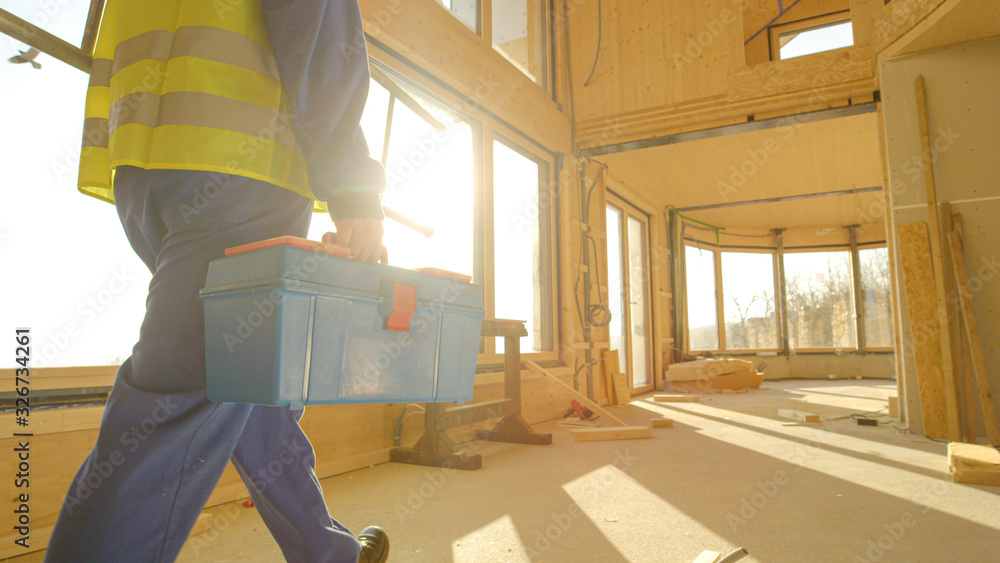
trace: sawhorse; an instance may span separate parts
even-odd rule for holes
[[[390,461],[439,467],[473,470],[480,468],[482,464],[481,454],[476,453],[458,452],[445,431],[450,429],[500,417],[500,421],[490,430],[478,430],[475,434],[477,440],[543,445],[552,444],[552,435],[533,432],[521,415],[521,377],[520,338],[527,335],[523,321],[487,319],[482,322],[481,337],[504,337],[504,365],[505,399],[460,406],[449,406],[444,403],[427,403],[425,409],[425,425],[424,434],[412,448],[397,447],[390,450]]]

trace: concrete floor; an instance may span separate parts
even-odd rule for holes
[[[387,529],[392,543],[392,562],[692,562],[704,549],[726,553],[742,545],[749,551],[748,562],[962,561],[975,562],[1000,561],[1000,489],[950,483],[944,445],[898,432],[889,426],[860,427],[844,417],[809,426],[778,418],[778,408],[802,409],[828,417],[886,409],[885,397],[896,392],[891,381],[767,381],[760,390],[748,393],[701,396],[701,403],[656,403],[647,395],[613,411],[632,424],[647,424],[650,417],[665,416],[675,419],[675,428],[654,430],[654,439],[605,442],[574,443],[569,432],[552,422],[536,426],[536,430],[555,434],[552,446],[535,446],[472,442],[465,445],[483,455],[483,469],[467,472],[388,463],[321,481],[332,513],[353,531],[375,523]],[[255,511],[234,503],[213,509],[216,528],[188,540],[179,562],[279,562],[282,556]],[[20,562],[40,560],[36,555],[15,559]]]

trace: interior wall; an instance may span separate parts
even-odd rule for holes
[[[789,356],[773,355],[737,355],[732,357],[749,361],[769,380],[784,379],[850,379],[854,378],[877,379],[890,379],[894,378],[895,364],[894,353],[875,352],[874,353],[814,354],[794,354]]]
[[[924,76],[926,90],[928,125],[933,151],[933,170],[938,202],[951,202],[953,213],[962,214],[964,226],[964,248],[977,320],[992,389],[1000,390],[1000,316],[1000,265],[998,259],[1000,244],[995,226],[1000,212],[1000,158],[1000,140],[996,134],[1000,127],[1000,104],[996,95],[1000,84],[1000,39],[992,39],[885,60],[881,67],[887,150],[890,169],[890,192],[894,223],[928,222],[914,81],[919,74]],[[905,368],[906,405],[914,431],[923,431],[913,353],[914,339],[906,313],[906,292],[901,285],[899,313],[904,327],[902,357]],[[994,391],[994,404],[1000,411],[1000,401]]]

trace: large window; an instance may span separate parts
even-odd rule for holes
[[[652,342],[650,324],[650,310],[648,254],[648,219],[646,215],[620,198],[608,194],[609,201],[606,208],[606,224],[608,259],[608,278],[609,306],[612,316],[609,326],[611,350],[618,350],[619,368],[628,376],[629,386],[634,391],[652,385],[651,358]]]
[[[492,0],[492,39],[495,48],[524,73],[543,88],[547,88],[546,53],[545,13],[539,0]]]
[[[479,32],[479,18],[480,4],[479,0],[435,0],[447,9],[474,32]]]
[[[862,285],[865,343],[867,348],[891,348],[893,344],[890,276],[887,249],[882,247],[859,250],[859,257]]]
[[[856,335],[852,286],[852,271],[849,252],[845,251],[825,252],[790,253],[784,257],[790,347],[798,349],[836,348],[854,348],[856,344]]]
[[[722,269],[726,348],[730,350],[751,349],[774,349],[778,347],[778,327],[776,311],[773,253],[723,252],[721,256],[722,262]]]
[[[686,270],[687,320],[689,339],[689,349],[694,350],[718,350],[720,343],[717,311],[716,288],[716,274],[715,251],[703,249],[692,246],[686,246],[685,261]]]
[[[413,100],[427,113],[422,117],[373,80],[361,124],[375,159],[385,155],[387,185],[382,204],[430,230],[421,232],[394,220],[385,220],[384,243],[388,250],[391,264],[407,268],[432,266],[473,276],[473,224],[474,160],[471,125],[443,106],[428,99]],[[318,239],[332,226],[326,220],[314,220],[309,237]],[[391,117],[387,146],[385,133],[387,118]]]
[[[550,283],[545,283],[550,269],[547,211],[551,206],[539,199],[550,191],[541,189],[548,185],[548,172],[543,163],[518,151],[499,140],[493,142],[493,245],[495,270],[495,313],[498,318],[525,320],[529,335],[521,342],[522,350],[539,352],[551,349],[551,330]],[[497,339],[497,352],[502,352],[502,340]]]

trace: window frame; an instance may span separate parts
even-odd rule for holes
[[[684,340],[684,354],[696,355],[708,352],[719,355],[752,355],[762,353],[782,353],[782,340],[791,337],[783,331],[782,310],[779,299],[787,298],[787,287],[784,295],[780,293],[778,270],[777,248],[739,247],[714,244],[694,238],[682,240],[679,261],[681,272],[679,278],[683,288],[683,297],[684,303],[681,324]],[[772,255],[773,279],[775,295],[778,339],[776,348],[728,349],[725,325],[725,293],[722,285],[724,274],[722,267],[722,252],[740,252]],[[687,272],[686,249],[689,246],[715,252],[714,263],[715,270],[717,327],[719,332],[719,347],[715,349],[692,348],[687,303]],[[862,354],[867,353],[892,353],[896,351],[894,346],[883,347],[869,346],[867,341],[858,344],[859,335],[855,334],[856,346],[843,348],[835,347],[822,347],[794,348],[792,353],[815,354],[844,353]],[[785,257],[791,254],[827,252],[846,252],[852,261],[857,259],[848,245],[839,245],[831,247],[786,247],[783,252]],[[888,248],[885,242],[860,243],[858,250]],[[863,292],[863,288],[854,288],[853,274],[850,278],[851,290],[851,311],[854,311],[854,292],[859,291]],[[850,318],[851,324],[856,321],[853,313]],[[890,308],[890,320],[894,314]],[[890,299],[890,307],[894,306]]]
[[[890,270],[889,305],[889,312],[888,321],[891,338],[889,339],[894,341],[896,328],[893,321],[895,313],[891,284],[893,283]],[[865,352],[895,352],[895,346],[869,346],[868,332],[866,329],[865,334],[865,342],[859,348]],[[884,248],[888,252],[888,248],[886,244],[867,243],[869,244],[858,244],[858,258],[860,261],[860,252],[863,250],[880,249]],[[861,294],[863,303],[864,297],[864,287],[862,282],[862,287],[856,288]],[[862,322],[866,319],[863,316]]]
[[[539,163],[540,172],[544,170],[545,183],[540,175],[539,216],[545,215],[547,263],[541,265],[541,274],[549,279],[545,282],[551,289],[548,293],[545,320],[551,350],[540,352],[522,350],[521,357],[535,361],[560,361],[561,336],[559,311],[560,297],[555,291],[559,259],[557,237],[559,227],[556,210],[558,186],[556,182],[556,154],[542,148],[516,130],[512,129],[475,105],[471,105],[376,46],[369,45],[371,60],[403,90],[447,107],[471,126],[473,147],[473,237],[477,238],[473,251],[473,282],[482,286],[486,318],[494,318],[495,282],[493,223],[493,140],[499,140],[512,150]],[[504,355],[496,353],[496,345],[483,339],[477,359],[478,371],[493,371],[504,363]]]
[[[645,240],[643,240],[643,270],[646,276],[646,302],[645,311],[649,334],[647,338],[646,361],[649,372],[649,384],[635,387],[632,359],[632,351],[633,341],[630,335],[627,339],[627,345],[624,353],[628,354],[628,364],[627,383],[631,396],[652,391],[656,383],[656,365],[655,361],[657,329],[654,319],[652,270],[650,264],[652,240],[651,223],[651,215],[608,186],[605,196],[605,210],[609,207],[614,207],[621,213],[621,221],[619,225],[619,239],[625,249],[629,240],[627,233],[629,216],[637,218],[644,226]],[[627,293],[630,286],[631,272],[626,268],[622,268],[622,290]],[[607,267],[606,274],[610,274],[611,263],[608,257],[608,237],[605,235],[605,260]],[[627,320],[631,320],[631,312],[626,301],[623,306]],[[610,290],[609,278],[605,278],[606,288]],[[607,227],[605,223],[605,233],[607,236]]]
[[[525,77],[544,91],[551,94],[554,90],[553,63],[552,55],[553,49],[553,31],[554,15],[552,10],[547,9],[548,3],[543,0],[526,0],[529,9],[532,2],[537,4],[537,10],[542,13],[535,15],[539,16],[537,31],[539,35],[540,47],[541,80],[537,81],[525,73]],[[467,29],[478,36],[485,46],[496,53],[521,72],[520,67],[511,62],[509,56],[496,47],[493,41],[493,0],[477,0],[478,13],[477,22],[478,29],[474,30],[470,28],[444,5],[440,0],[435,0],[434,4],[460,22]],[[532,17],[529,17],[528,30],[530,39],[531,25]]]
[[[753,249],[743,248],[722,248],[717,249],[716,259],[717,283],[718,288],[717,293],[720,329],[720,344],[724,342],[726,346],[719,350],[720,353],[730,353],[738,355],[748,355],[763,352],[777,352],[781,350],[781,321],[778,290],[777,261],[776,250]],[[725,292],[723,284],[724,272],[722,266],[722,256],[723,252],[730,253],[763,254],[770,255],[772,270],[772,287],[775,304],[776,340],[774,347],[760,348],[728,348],[728,339],[721,335],[726,333],[725,322]]]
[[[768,27],[768,35],[770,58],[773,61],[793,60],[780,58],[780,50],[781,46],[780,39],[781,35],[791,32],[803,32],[853,21],[850,9],[848,9],[785,23],[774,25]],[[818,52],[812,54],[826,53],[851,47],[847,46]]]
[[[698,244],[689,244],[683,241],[679,259],[683,270],[680,278],[683,289],[683,324],[685,352],[689,354],[696,352],[721,352],[724,346],[724,330],[719,325],[721,318],[720,308],[721,284],[719,259],[720,253],[718,246],[698,241],[690,241]],[[689,308],[687,303],[688,293],[687,268],[687,246],[702,250],[711,250],[714,254],[713,262],[714,266],[716,319],[719,346],[715,350],[696,348],[691,348],[691,341],[689,315]]]
[[[786,335],[791,353],[855,353],[859,352],[857,329],[853,328],[855,332],[855,342],[853,346],[847,347],[792,347],[791,335]],[[839,246],[835,248],[825,248],[819,249],[806,247],[794,248],[784,248],[784,260],[791,254],[826,253],[846,252],[849,259],[848,264],[851,265],[854,259],[849,246]],[[849,302],[851,314],[849,320],[851,327],[855,326],[856,319],[853,313],[855,309],[854,304],[854,292],[858,290],[854,286],[853,275],[849,275],[849,283],[850,287]],[[784,296],[787,302],[787,275],[783,275],[786,284]]]
[[[483,241],[478,247],[482,255],[484,302],[488,318],[492,318],[495,310],[496,281],[494,253],[495,246],[494,229],[494,209],[492,205],[494,190],[493,143],[500,142],[508,148],[539,164],[539,191],[538,208],[540,235],[540,250],[544,244],[545,253],[541,258],[540,270],[543,314],[541,321],[549,349],[537,352],[522,350],[521,357],[527,356],[534,361],[556,361],[560,359],[559,296],[555,293],[556,271],[558,265],[557,230],[555,196],[557,191],[555,158],[552,154],[540,149],[519,134],[484,115],[479,142],[483,146],[480,159],[483,169],[480,179],[482,183],[481,200],[476,212],[483,227]],[[479,355],[479,365],[502,365],[504,361],[503,353],[496,353],[496,338],[491,338],[492,342],[486,341]]]

